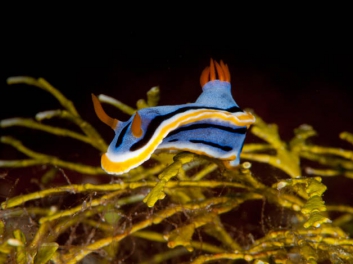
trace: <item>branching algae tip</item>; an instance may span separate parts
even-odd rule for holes
[[[201,74],[200,81],[203,90],[196,102],[180,105],[151,107],[138,110],[128,121],[122,122],[108,116],[103,109],[97,97],[92,94],[95,111],[100,120],[112,128],[115,132],[115,136],[110,144],[106,153],[102,155],[101,162],[102,167],[107,173],[117,175],[126,173],[149,159],[153,152],[158,149],[163,149],[187,151],[222,160],[226,167],[234,167],[240,163],[239,158],[248,127],[256,121],[251,113],[243,111],[237,104],[233,98],[231,92],[230,75],[228,67],[223,61],[217,62],[211,59],[210,66],[205,68]]]

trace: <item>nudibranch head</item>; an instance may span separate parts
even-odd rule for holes
[[[256,120],[250,113],[244,112],[237,104],[231,95],[230,76],[228,66],[221,61],[217,63],[211,59],[210,64],[202,73],[200,80],[203,91],[195,103],[170,106],[160,106],[141,109],[134,114],[129,120],[125,122],[109,117],[104,111],[97,97],[92,96],[96,113],[100,120],[115,130],[115,136],[101,160],[102,167],[107,173],[119,175],[127,172],[148,160],[155,150],[162,149],[188,151],[222,160],[227,167],[233,167],[237,165],[247,129]]]

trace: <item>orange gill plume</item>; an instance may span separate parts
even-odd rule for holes
[[[98,98],[94,94],[90,94],[92,95],[92,100],[94,105],[94,109],[96,114],[101,121],[106,124],[114,130],[117,126],[119,121],[107,115],[102,106]]]
[[[132,122],[131,129],[132,133],[134,137],[138,138],[142,136],[141,122],[141,118],[139,114],[137,113],[139,112],[136,112]]]
[[[230,82],[230,73],[227,64],[224,64],[222,60],[219,63],[215,61],[211,58],[210,61],[210,66],[205,68],[202,73],[200,79],[200,83],[202,88],[207,82],[211,81],[216,80],[216,72],[217,70],[218,80],[223,81]]]

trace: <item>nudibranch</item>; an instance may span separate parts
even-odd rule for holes
[[[102,155],[101,162],[102,167],[107,173],[117,175],[126,173],[149,159],[153,152],[158,149],[187,151],[221,160],[228,167],[236,167],[240,161],[239,157],[243,146],[247,130],[256,120],[251,113],[243,111],[237,104],[233,98],[231,92],[230,75],[228,67],[223,61],[217,62],[211,59],[210,66],[205,68],[202,73],[200,79],[201,86],[203,91],[195,103],[171,106],[169,105],[146,108],[138,110],[128,121],[122,122],[108,116],[104,111],[97,97],[92,94],[95,111],[100,120],[112,128],[115,132],[115,136],[110,144],[106,153]]]

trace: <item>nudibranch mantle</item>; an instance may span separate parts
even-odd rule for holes
[[[201,82],[203,91],[195,103],[170,106],[159,106],[141,109],[126,122],[118,121],[107,116],[101,107],[97,98],[92,95],[97,116],[114,129],[115,135],[106,153],[102,155],[102,167],[107,173],[119,175],[127,172],[148,160],[155,150],[160,149],[187,151],[222,160],[227,167],[236,167],[239,163],[239,158],[248,127],[256,121],[253,115],[240,109],[231,94],[231,88],[228,67],[221,61],[221,66],[215,61],[219,79],[224,79],[224,75],[228,76],[227,80],[216,80],[214,68],[212,73],[213,62],[211,59],[211,66],[206,68],[201,77]],[[208,76],[210,67],[210,82]]]

